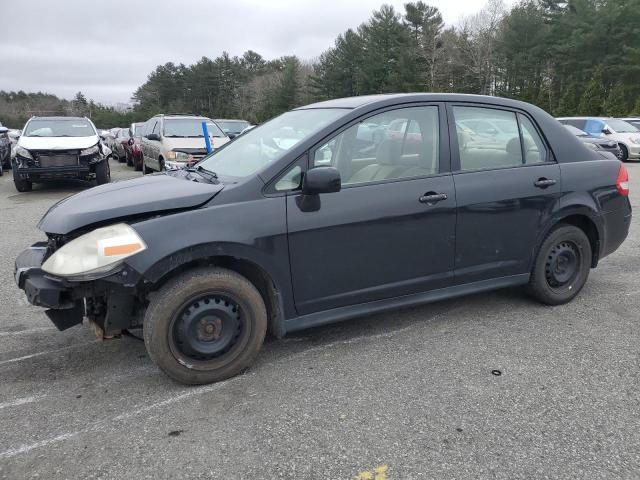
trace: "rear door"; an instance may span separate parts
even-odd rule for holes
[[[560,169],[538,128],[524,112],[478,105],[450,104],[448,108],[452,145],[452,162],[457,202],[455,274],[457,284],[528,273],[538,237],[560,196],[561,188]],[[469,127],[475,122],[494,125],[489,133],[476,131]]]
[[[342,191],[309,197],[298,192],[287,195],[287,216],[292,280],[297,311],[303,314],[446,287],[452,284],[455,225],[455,195],[452,177],[449,171],[449,150],[444,105],[433,104],[393,109],[362,119],[322,143],[310,152],[309,167],[334,166],[341,172]]]

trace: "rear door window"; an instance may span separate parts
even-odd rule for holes
[[[524,115],[510,111],[483,107],[453,106],[460,163],[460,170],[467,171],[501,168],[548,162],[548,150],[545,143],[530,119]]]

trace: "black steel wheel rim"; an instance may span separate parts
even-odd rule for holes
[[[242,309],[237,301],[227,295],[216,293],[198,295],[182,304],[174,317],[169,334],[170,347],[174,355],[182,363],[187,363],[194,369],[199,364],[223,362],[243,347],[248,331],[246,319]]]
[[[548,285],[554,289],[561,289],[572,285],[579,273],[581,265],[581,256],[580,249],[573,242],[563,241],[552,248],[548,254],[545,269],[545,274]]]

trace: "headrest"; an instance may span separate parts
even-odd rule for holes
[[[521,158],[522,154],[521,148],[520,139],[519,137],[515,137],[511,139],[507,143],[506,147],[506,151],[510,156],[515,157]]]
[[[402,141],[394,139],[385,139],[380,144],[376,152],[376,161],[378,164],[395,165],[399,163],[402,152]]]

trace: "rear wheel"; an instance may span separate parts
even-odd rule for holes
[[[153,169],[150,168],[146,166],[146,164],[143,160],[142,167],[143,175],[150,174],[154,172]]]
[[[628,160],[629,156],[628,150],[626,146],[622,144],[619,144],[620,150],[621,150],[620,159],[621,161],[625,162]]]
[[[104,160],[97,163],[95,169],[96,181],[97,185],[105,184],[110,182],[110,168],[108,160]]]
[[[18,192],[27,192],[32,190],[32,182],[24,179],[20,178],[17,166],[14,165],[12,169],[13,178],[15,186]]]
[[[572,225],[562,225],[554,229],[546,238],[541,245],[534,264],[529,286],[530,293],[540,302],[550,305],[559,305],[569,302],[580,292],[587,280],[591,266],[592,252],[591,245],[585,233],[580,229]]]
[[[233,271],[217,268],[201,268],[176,277],[151,296],[144,320],[144,340],[150,358],[171,378],[185,384],[202,384],[216,382],[236,375],[251,364],[262,345],[266,333],[267,323],[266,309],[260,293],[247,279]]]

